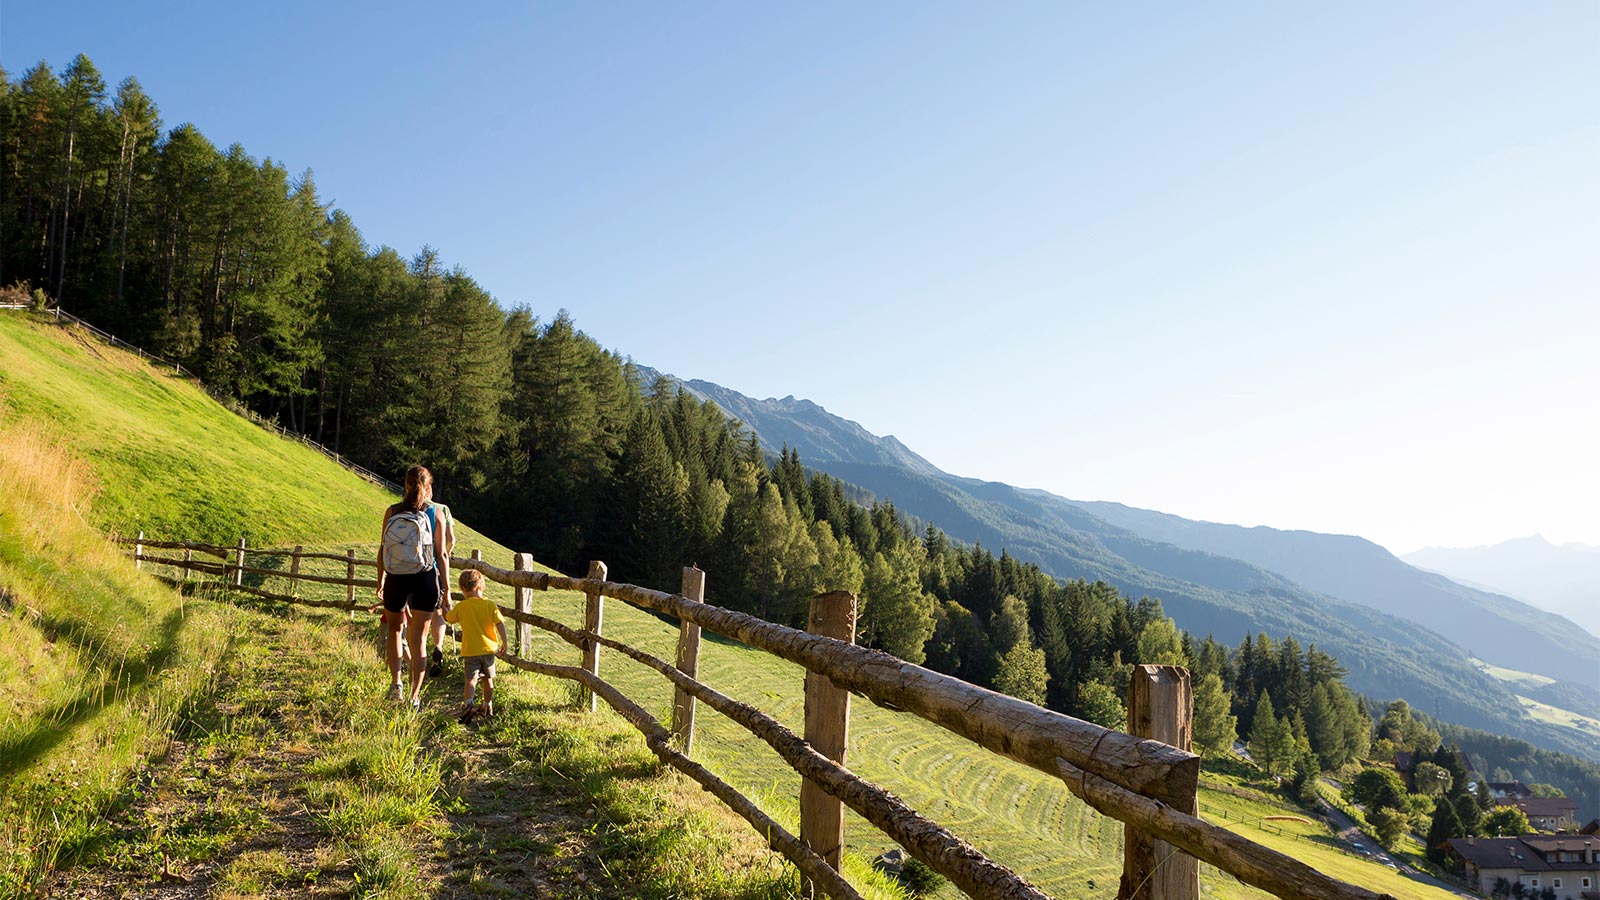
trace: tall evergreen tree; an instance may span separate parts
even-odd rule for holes
[[[914,544],[894,548],[888,554],[877,553],[867,568],[862,598],[861,626],[865,642],[914,663],[922,663],[925,658],[924,646],[934,633],[931,598],[923,592],[918,575],[921,547]]]
[[[1221,677],[1214,671],[1201,678],[1195,688],[1193,739],[1196,745],[1213,754],[1220,754],[1231,750],[1237,737],[1237,719],[1229,712],[1229,700],[1223,688]]]

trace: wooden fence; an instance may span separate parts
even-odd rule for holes
[[[808,895],[824,894],[837,900],[861,896],[839,873],[844,844],[843,809],[849,807],[972,898],[1047,898],[1046,894],[882,788],[855,775],[844,764],[852,692],[889,709],[916,715],[994,752],[1051,774],[1094,809],[1125,822],[1124,870],[1118,896],[1124,900],[1198,900],[1198,859],[1287,900],[1394,900],[1385,895],[1328,877],[1307,865],[1198,818],[1199,758],[1188,751],[1192,702],[1187,670],[1169,666],[1134,666],[1128,697],[1130,734],[1103,728],[853,644],[857,599],[846,591],[818,595],[812,602],[807,632],[704,603],[705,572],[687,567],[678,595],[609,581],[604,563],[592,562],[584,579],[533,571],[531,555],[516,553],[509,569],[492,566],[475,550],[470,558],[454,558],[452,566],[479,570],[487,579],[514,588],[514,605],[501,611],[517,624],[515,648],[503,648],[501,657],[515,668],[578,682],[591,711],[603,701],[641,732],[649,749],[666,764],[684,773],[741,815],[802,873]],[[369,605],[355,593],[376,588],[376,561],[355,555],[250,548],[149,540],[130,538],[136,563],[172,566],[174,583],[209,574],[231,591],[308,606],[353,610]],[[698,704],[709,706],[763,740],[802,777],[800,835],[790,834],[749,799],[692,759]],[[697,679],[703,628],[797,664],[806,669],[804,735],[797,734],[756,707],[732,699]],[[604,635],[604,599],[608,597],[680,622],[675,662],[666,661]],[[659,673],[675,686],[671,722],[667,727],[599,675],[602,648],[616,652]],[[575,591],[585,595],[584,629],[576,629],[532,612],[533,591]],[[537,627],[576,647],[576,665],[532,659],[532,631]],[[298,596],[301,582],[344,586],[344,600],[318,600]],[[244,582],[247,575],[288,579],[288,592],[274,593]],[[343,570],[339,575],[315,574],[301,569],[308,559]],[[288,560],[288,568],[246,564],[256,554]]]

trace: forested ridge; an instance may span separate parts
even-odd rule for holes
[[[506,310],[466,272],[427,247],[411,254],[367,244],[351,217],[322,200],[309,170],[294,176],[271,158],[258,160],[237,144],[219,150],[191,123],[164,130],[156,104],[131,77],[111,91],[91,61],[80,54],[57,75],[44,62],[4,82],[0,118],[0,284],[18,286],[199,373],[209,386],[379,472],[393,474],[418,461],[434,469],[440,496],[487,534],[569,572],[604,558],[613,579],[676,590],[681,566],[692,561],[707,570],[710,602],[799,625],[811,594],[843,588],[861,596],[860,640],[909,660],[1104,724],[1121,728],[1129,663],[1176,663],[1195,672],[1198,744],[1219,752],[1247,734],[1258,763],[1287,777],[1342,767],[1370,752],[1372,715],[1344,685],[1344,669],[1331,656],[1290,637],[1247,636],[1237,647],[1179,630],[1154,598],[1132,599],[1103,582],[1061,582],[1005,553],[952,541],[934,523],[920,528],[888,502],[871,501],[837,478],[807,470],[794,450],[769,460],[744,427],[661,378],[646,385],[630,361],[590,340],[564,311],[545,321],[523,306]]]

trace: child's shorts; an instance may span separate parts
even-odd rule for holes
[[[492,654],[486,654],[464,657],[462,660],[465,672],[465,677],[469,679],[479,674],[486,678],[493,678],[496,656]]]

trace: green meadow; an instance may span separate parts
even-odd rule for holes
[[[239,670],[262,612],[321,627],[339,637],[340,681],[346,692],[382,691],[375,616],[290,612],[275,605],[186,598],[139,574],[101,535],[106,532],[232,544],[243,535],[251,546],[373,553],[379,510],[393,498],[307,448],[256,427],[223,409],[189,381],[153,370],[131,355],[23,314],[0,314],[0,432],[34,448],[32,491],[9,497],[0,513],[0,626],[20,654],[0,663],[0,706],[6,713],[0,748],[27,747],[28,762],[0,773],[6,784],[47,792],[92,753],[111,752],[80,829],[31,862],[33,872],[59,865],[97,865],[94,818],[129,801],[118,792],[216,685],[215,673]],[[469,733],[438,713],[428,726],[396,737],[414,758],[439,761],[431,802],[386,825],[385,812],[327,842],[328,879],[349,884],[360,852],[381,862],[399,841],[446,847],[470,843],[449,808],[467,794],[452,787],[464,744],[489,738],[527,782],[577,785],[608,833],[637,857],[651,887],[631,886],[649,896],[786,896],[791,889],[749,829],[684,780],[658,771],[618,716],[575,712],[569,685],[516,675],[502,675],[513,712],[489,732]],[[847,763],[1058,898],[1114,895],[1121,866],[1122,824],[1095,814],[1044,773],[1004,760],[919,719],[855,698]],[[1286,812],[1275,803],[1203,788],[1202,814],[1341,878],[1409,900],[1443,898],[1446,894],[1341,852],[1325,827],[1261,821]],[[791,828],[796,826],[799,779],[761,742],[702,707],[695,756]],[[804,707],[799,667],[709,634],[701,658],[701,680],[799,729]],[[310,749],[306,784],[351,780],[353,786],[317,788],[307,807],[327,811],[359,802],[360,774],[376,752],[348,732],[353,721],[378,734],[394,714],[367,699],[319,717],[332,731]],[[606,601],[605,633],[668,660],[673,656],[676,628],[616,600]],[[612,653],[602,653],[602,675],[663,719],[669,718],[671,687],[659,675]],[[861,819],[847,822],[848,873],[875,896],[898,896],[868,873],[870,859],[893,845]],[[535,612],[580,626],[583,596],[552,591],[534,596]],[[426,867],[388,873],[392,896],[407,896],[454,877]],[[513,552],[462,525],[455,555],[479,551],[496,566],[510,567]],[[1266,895],[1204,865],[1201,891],[1211,898],[1258,898]],[[242,866],[240,880],[271,885],[291,863],[274,857]],[[537,658],[572,664],[578,651],[543,633],[534,644]],[[47,794],[24,792],[0,822],[8,832]],[[301,595],[343,599],[343,589],[301,582]],[[343,563],[309,561],[303,571],[343,575]],[[480,885],[505,884],[509,874],[472,872]],[[436,685],[432,696],[442,711],[454,686]],[[742,875],[730,876],[717,860],[737,860]],[[493,585],[490,597],[509,604],[510,590]],[[691,847],[671,843],[672,834],[695,834]],[[282,593],[288,582],[270,577],[262,586]],[[338,753],[370,760],[341,768]],[[12,839],[5,851],[15,857],[28,851]],[[693,814],[693,828],[672,817]]]

